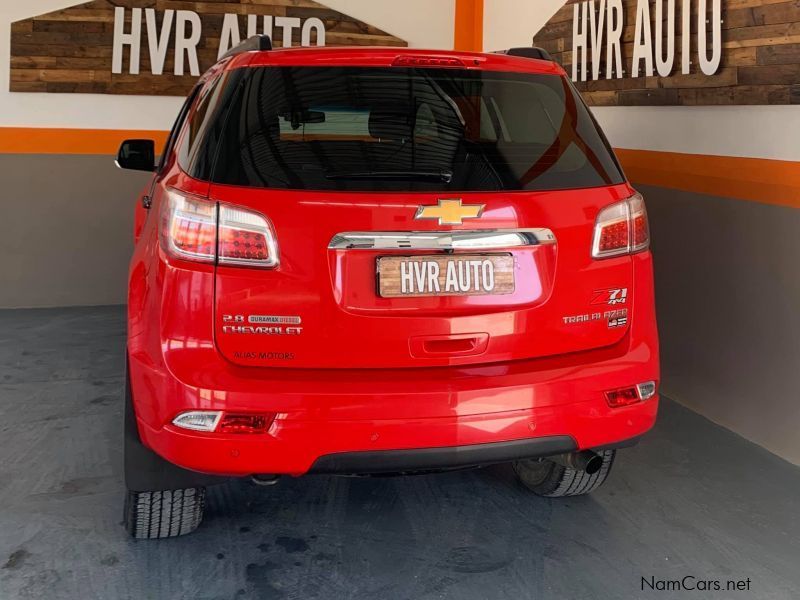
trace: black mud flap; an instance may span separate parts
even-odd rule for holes
[[[124,462],[125,483],[128,490],[139,492],[173,490],[207,486],[224,483],[230,478],[204,474],[181,468],[165,460],[143,445],[139,436],[133,404],[130,380],[126,363],[125,407]]]

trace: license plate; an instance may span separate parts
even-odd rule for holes
[[[377,270],[380,297],[467,296],[482,295],[500,295],[513,293],[515,288],[514,275],[514,257],[504,253],[503,255],[471,255],[382,257],[378,259]]]

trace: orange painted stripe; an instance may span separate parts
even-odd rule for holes
[[[454,49],[462,51],[483,51],[484,8],[484,0],[456,0],[455,13],[455,22]]]
[[[768,204],[800,208],[800,162],[752,158],[688,154],[642,150],[616,149],[616,153],[629,180],[634,183],[663,187],[722,197],[753,201]]]
[[[738,157],[715,156],[628,149],[615,149],[630,182],[717,196],[747,200],[768,204],[800,208],[800,162]],[[0,154],[73,154],[116,155],[122,140],[135,138],[154,139],[159,154],[169,133],[165,131],[28,128],[0,128]]]
[[[152,139],[156,141],[157,153],[161,152],[168,135],[166,131],[78,129],[28,128],[0,128],[0,153],[29,154],[84,154],[116,155],[122,141],[126,139]]]

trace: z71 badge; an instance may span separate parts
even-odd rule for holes
[[[597,305],[601,304],[614,305],[627,304],[628,288],[614,288],[610,289],[594,290],[592,299],[590,303],[592,305]]]
[[[222,332],[226,334],[261,335],[301,335],[304,328],[296,326],[284,326],[284,324],[300,325],[303,320],[298,316],[251,315],[223,315],[223,323]]]

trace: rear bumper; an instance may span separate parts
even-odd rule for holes
[[[576,450],[613,445],[641,435],[651,428],[656,418],[657,400],[652,399],[635,406],[611,411],[592,401],[570,404],[557,409],[549,408],[456,418],[443,418],[426,421],[318,422],[277,422],[268,435],[249,436],[243,435],[223,436],[182,431],[168,425],[157,431],[139,423],[145,443],[167,460],[184,468],[219,475],[244,476],[255,473],[302,475],[307,472],[371,473],[437,469],[502,462],[523,458],[546,456]],[[494,449],[486,446],[500,443]]]
[[[642,435],[654,425],[658,402],[657,397],[628,407],[610,409],[602,392],[658,378],[657,353],[644,339],[633,345],[628,337],[614,347],[566,356],[477,367],[386,371],[285,371],[268,373],[209,362],[206,369],[189,371],[206,386],[189,385],[178,373],[158,370],[131,357],[131,378],[140,436],[144,444],[168,461],[181,467],[209,474],[241,476],[257,473],[300,475],[309,472],[374,472],[445,468],[509,460],[612,445]],[[271,412],[279,413],[268,434],[253,435],[207,434],[178,429],[169,423],[177,413],[193,409]],[[518,441],[510,455],[468,447]],[[413,457],[396,451],[429,449]]]

